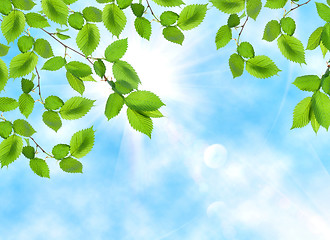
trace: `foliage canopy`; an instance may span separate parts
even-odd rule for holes
[[[151,138],[153,119],[163,117],[160,108],[165,105],[157,95],[149,91],[139,90],[140,78],[134,69],[124,58],[129,42],[127,38],[120,37],[127,24],[127,14],[133,15],[136,33],[143,39],[149,40],[152,33],[152,20],[162,28],[163,37],[172,43],[182,45],[185,39],[184,33],[197,27],[203,22],[209,9],[214,8],[229,16],[226,21],[215,34],[214,47],[218,50],[233,42],[237,45],[236,51],[229,56],[229,68],[234,78],[239,77],[246,71],[254,77],[264,79],[277,75],[281,71],[270,57],[256,51],[252,43],[241,40],[245,26],[249,20],[257,21],[260,13],[264,7],[280,11],[285,8],[283,16],[280,20],[270,19],[263,29],[263,40],[270,42],[276,41],[279,50],[286,59],[295,63],[306,64],[305,50],[313,50],[320,47],[324,57],[330,49],[330,0],[325,3],[315,2],[318,15],[324,21],[324,25],[319,27],[312,32],[305,47],[295,35],[296,21],[290,16],[293,11],[310,3],[311,0],[303,2],[296,0],[267,0],[264,6],[261,0],[211,0],[206,4],[186,4],[181,0],[95,0],[81,11],[72,9],[70,5],[80,0],[0,0],[0,15],[2,38],[0,42],[0,93],[4,90],[9,79],[19,79],[21,93],[18,99],[5,95],[0,97],[0,136],[3,140],[0,144],[0,159],[1,167],[7,166],[13,162],[22,154],[29,160],[32,171],[41,177],[50,178],[50,172],[47,163],[47,159],[56,159],[63,171],[70,173],[83,173],[83,165],[78,159],[86,156],[94,146],[95,132],[92,127],[75,132],[69,143],[56,144],[50,151],[44,150],[32,136],[39,130],[28,120],[37,102],[42,104],[44,111],[40,116],[45,125],[56,132],[61,128],[63,119],[72,121],[84,117],[95,104],[95,100],[84,97],[87,81],[97,82],[102,81],[106,82],[112,91],[106,103],[104,114],[108,120],[115,117],[126,108],[127,119],[132,127]],[[328,65],[323,76],[309,75],[297,77],[293,84],[303,91],[309,91],[313,95],[300,101],[294,109],[292,129],[304,127],[310,122],[316,134],[321,126],[328,129],[330,125],[330,73]],[[38,71],[57,71],[65,68],[67,82],[77,92],[77,96],[71,96],[66,99],[53,95],[44,98],[42,94],[42,80]],[[104,51],[104,56],[93,55],[102,40],[99,28],[102,24],[116,39]],[[21,119],[6,119],[5,113],[17,109],[22,115]],[[70,29],[77,32],[75,40],[76,46],[70,46],[65,42],[72,37],[65,33]],[[54,52],[49,40],[54,40],[63,47],[63,53]],[[19,53],[8,62],[4,61],[10,50],[16,47]],[[69,61],[68,51],[81,56],[81,61]],[[29,33],[31,28],[40,32],[37,37]],[[159,14],[155,12],[156,7],[163,10]],[[107,73],[107,69],[112,71],[112,75]]]

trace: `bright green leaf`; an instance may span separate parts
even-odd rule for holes
[[[95,137],[95,132],[92,127],[91,128],[85,129],[75,133],[72,137],[70,141],[70,151],[71,155],[77,158],[81,158],[85,156],[90,152],[94,145]]]
[[[16,135],[12,135],[5,139],[0,143],[0,157],[1,167],[7,166],[16,160],[20,155],[22,151],[23,145],[23,143],[22,138]]]
[[[54,146],[52,150],[52,154],[53,154],[55,159],[60,160],[64,159],[69,153],[70,151],[70,146],[66,144],[58,144]]]
[[[61,128],[62,124],[61,118],[60,117],[58,113],[50,110],[43,112],[42,118],[43,122],[50,128],[54,130],[56,132]]]
[[[131,126],[136,130],[145,134],[150,138],[151,138],[151,135],[153,127],[153,123],[151,118],[149,117],[147,117],[129,108],[127,110],[127,114],[128,120]]]
[[[22,136],[29,137],[30,137],[36,132],[32,126],[25,120],[21,119],[18,119],[13,122],[13,128],[14,132]]]
[[[244,70],[244,62],[243,58],[239,55],[235,53],[231,55],[229,59],[229,63],[230,69],[234,78],[242,75]]]
[[[35,158],[30,160],[30,167],[32,171],[36,174],[41,177],[50,178],[49,172],[49,168],[45,160],[37,158]]]
[[[4,36],[8,42],[8,43],[12,42],[19,37],[24,30],[25,26],[25,18],[24,14],[20,11],[14,10],[4,17],[2,22],[1,25],[1,29]]]
[[[62,118],[68,120],[73,120],[78,119],[86,115],[90,110],[92,108],[95,101],[85,98],[76,96],[71,98],[65,102],[63,106],[61,107],[60,112]]]
[[[18,107],[18,103],[15,99],[6,97],[0,97],[0,112],[5,112],[13,110],[17,108]]]
[[[27,119],[32,112],[34,107],[34,100],[30,94],[24,93],[19,97],[19,102],[18,100],[19,105],[19,109],[22,114],[23,114]]]
[[[118,37],[123,30],[126,24],[127,19],[123,11],[115,4],[107,4],[103,10],[102,16],[103,22],[106,28],[114,35]]]
[[[255,56],[255,57],[248,60],[247,60],[246,64],[246,68],[247,72],[251,74],[253,76],[259,78],[267,78],[276,75],[280,71],[273,61],[268,57],[266,56],[260,55],[262,56]]]
[[[283,56],[287,58],[288,60],[299,63],[305,63],[305,53],[303,44],[299,40],[292,36],[286,35],[282,35],[277,39],[278,46]]]
[[[190,30],[200,25],[204,19],[207,11],[207,4],[199,5],[195,4],[193,5],[189,5],[184,8],[181,12],[177,23],[178,27],[182,29],[183,30]]]
[[[293,84],[301,90],[306,91],[311,91],[313,92],[318,91],[321,85],[321,80],[318,76],[314,75],[304,75],[306,76],[297,77],[293,83]]]
[[[291,128],[292,129],[297,128],[301,128],[307,125],[310,121],[310,110],[312,102],[312,98],[311,97],[307,97],[297,104],[294,110],[293,115],[293,124]]]

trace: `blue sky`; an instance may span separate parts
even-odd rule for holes
[[[151,90],[160,96],[167,106],[162,109],[166,117],[155,121],[152,139],[134,131],[129,125],[124,112],[109,123],[103,115],[105,102],[111,90],[103,83],[87,85],[86,97],[97,100],[95,108],[83,119],[72,122],[67,121],[56,135],[42,123],[40,115],[42,108],[38,105],[29,119],[39,131],[35,137],[46,148],[59,143],[68,142],[75,131],[92,126],[97,130],[95,148],[83,159],[84,174],[74,175],[63,173],[55,162],[49,160],[51,180],[39,178],[29,169],[28,160],[21,157],[7,168],[1,169],[0,239],[109,239],[132,240],[188,239],[193,240],[298,239],[302,240],[319,239],[330,239],[329,134],[322,128],[316,137],[310,126],[302,129],[291,130],[293,107],[308,94],[297,89],[292,83],[296,77],[306,74],[322,74],[327,66],[319,50],[305,52],[307,65],[291,64],[280,54],[275,42],[269,43],[261,40],[263,29],[268,21],[281,18],[283,10],[264,10],[256,22],[249,21],[241,39],[253,43],[257,55],[269,55],[282,71],[276,76],[269,79],[256,79],[247,74],[233,80],[227,63],[230,55],[236,48],[232,41],[226,48],[216,51],[214,38],[218,28],[226,23],[226,15],[212,9],[202,25],[197,29],[186,33],[186,39],[183,46],[171,44],[162,38],[158,25],[153,24],[154,29],[150,42],[140,39],[134,31],[131,18],[122,36],[129,38],[129,49],[124,59],[133,65],[142,80],[141,89]],[[308,36],[324,22],[316,18],[315,3],[311,3],[292,13],[297,25],[296,35],[306,47]],[[64,98],[77,94],[66,84],[65,74],[63,70],[50,74],[41,71],[43,95],[58,94]],[[94,55],[103,55],[104,50],[114,39],[102,28],[104,40]],[[18,98],[18,78],[7,85],[6,93]],[[81,11],[88,1],[80,1],[71,7]],[[54,52],[63,53],[63,47],[52,41]],[[17,52],[14,48],[4,60],[8,62]],[[16,112],[9,112],[7,118],[23,117]],[[32,31],[39,37],[47,37],[36,31]],[[80,58],[71,53],[72,60]],[[5,43],[2,35],[0,42]]]

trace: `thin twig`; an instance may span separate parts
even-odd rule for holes
[[[50,157],[53,158],[53,156],[46,152],[32,137],[29,138],[35,143],[37,148],[38,148],[44,153]]]
[[[160,21],[154,13],[150,5],[148,0],[146,0],[147,4],[147,8],[149,8],[151,13],[155,18],[159,23]]]
[[[36,72],[38,80],[38,85],[37,86],[38,90],[41,103],[45,104],[44,103],[44,102],[42,98],[41,91],[41,83],[40,78],[41,80],[40,75],[38,71],[37,67],[35,67]]]
[[[308,0],[307,2],[301,4],[297,4],[297,6],[289,10],[283,17],[286,17],[289,13],[302,6],[307,4],[312,0]]]
[[[88,60],[90,64],[94,65],[93,64],[93,62],[86,56],[82,53],[70,47],[59,40],[51,33],[46,30],[42,28],[40,29],[42,30],[58,42],[66,48],[69,49],[74,52],[82,56]]]
[[[237,44],[239,44],[239,41],[242,33],[244,29],[249,18],[248,15],[244,23],[241,28],[241,32],[240,30],[237,41]]]

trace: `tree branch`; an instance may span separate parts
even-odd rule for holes
[[[52,158],[53,158],[55,157],[51,155],[44,150],[32,137],[29,138],[35,143],[37,148],[38,148],[45,154]]]
[[[53,34],[42,28],[40,29],[42,30],[58,42],[67,49],[69,49],[74,52],[80,55],[86,59],[87,59],[90,64],[93,65],[93,63],[87,56],[80,52],[70,47],[62,42],[53,35]]]

